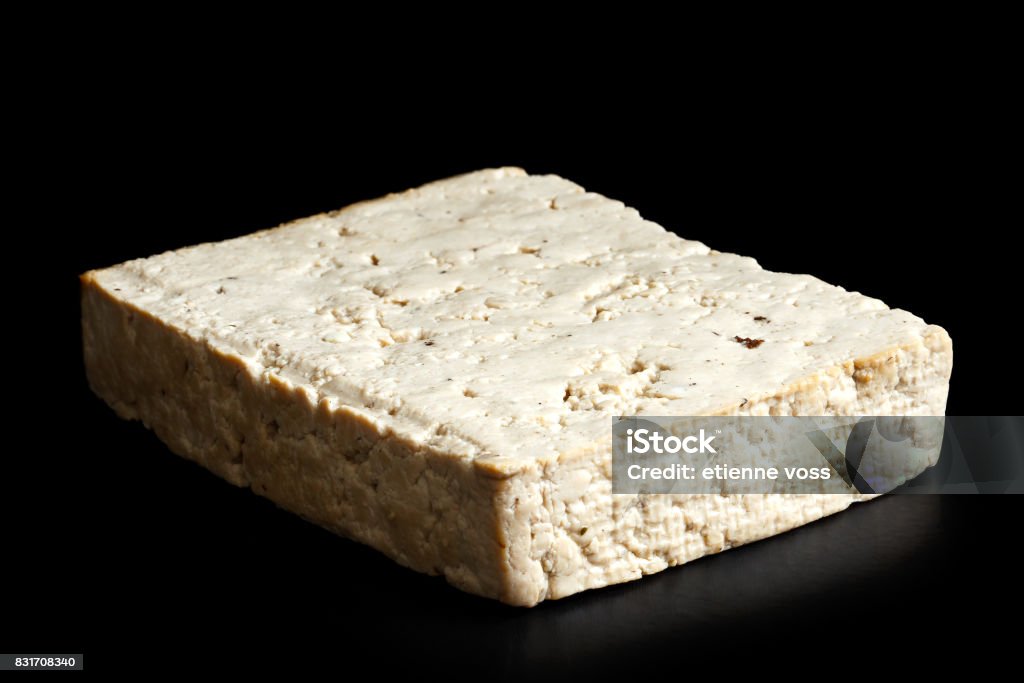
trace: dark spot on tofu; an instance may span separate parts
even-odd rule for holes
[[[743,345],[749,349],[754,349],[758,347],[765,342],[763,339],[756,339],[745,337],[735,336],[734,341]]]
[[[747,398],[743,398],[743,400],[741,404],[740,403],[740,407],[742,407],[744,406],[749,402]]]
[[[426,340],[424,343],[424,345],[429,346],[433,346],[435,342],[431,340]]]
[[[760,322],[770,323],[770,321],[767,317],[759,315],[754,317],[754,320]]]

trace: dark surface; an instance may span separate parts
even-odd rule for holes
[[[540,665],[598,671],[634,655],[663,660],[681,655],[676,648],[706,656],[727,656],[734,648],[751,653],[774,648],[834,648],[845,642],[919,643],[973,638],[990,620],[1019,604],[1018,571],[1009,557],[1018,537],[1019,501],[1013,497],[894,496],[864,505],[774,539],[733,550],[626,585],[591,592],[528,610],[507,607],[463,594],[437,579],[406,571],[374,551],[321,530],[240,489],[235,489],[171,454],[140,425],[121,423],[101,405],[83,405],[93,427],[89,437],[106,444],[103,454],[76,470],[89,494],[75,497],[89,507],[51,521],[62,530],[64,552],[33,551],[25,561],[33,575],[20,578],[25,588],[60,585],[54,593],[20,592],[13,597],[27,618],[15,642],[80,643],[95,665],[125,656],[139,662],[150,648],[171,646],[204,658],[218,649],[273,658],[305,652],[348,659],[399,651],[403,661],[459,664],[481,662],[512,673]]]
[[[970,137],[949,135],[965,125],[951,113],[890,94],[884,118],[837,98],[798,118],[722,110],[687,128],[670,121],[583,127],[567,114],[540,111],[506,122],[471,116],[420,126],[341,108],[306,107],[287,118],[237,119],[237,110],[205,106],[200,115],[163,91],[134,90],[132,109],[67,121],[54,132],[62,150],[44,170],[49,184],[66,190],[29,225],[51,257],[30,296],[16,297],[11,314],[42,336],[8,359],[29,410],[13,412],[11,428],[37,437],[5,454],[11,466],[2,482],[5,538],[0,651],[85,651],[89,668],[120,669],[164,653],[159,667],[189,670],[197,661],[338,667],[358,658],[384,670],[407,665],[492,674],[555,672],[595,673],[683,662],[725,668],[745,664],[800,667],[823,657],[863,674],[877,670],[876,651],[919,660],[999,658],[1015,634],[992,626],[998,616],[1014,620],[1021,605],[1017,563],[1022,508],[1015,497],[896,497],[880,500],[791,533],[628,584],[522,610],[467,596],[434,579],[402,569],[370,549],[332,536],[172,455],[140,425],[121,422],[87,390],[81,369],[76,275],[87,269],[194,243],[230,237],[444,176],[491,165],[521,165],[533,172],[555,172],[637,207],[645,216],[712,247],[754,256],[768,269],[811,273],[910,310],[950,331],[957,361],[949,404],[950,414],[1020,413],[1016,337],[1001,325],[1020,308],[1016,256],[1003,246],[1005,222],[997,204],[1009,181],[988,172],[979,151],[996,142],[992,126],[972,127]]]

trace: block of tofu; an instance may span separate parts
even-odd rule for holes
[[[808,276],[767,272],[752,260],[679,238],[625,206],[558,177],[507,168],[475,172],[225,242],[193,246],[82,275],[84,352],[90,386],[124,418],[142,420],[176,453],[328,529],[365,543],[418,571],[439,574],[463,590],[522,606],[632,579],[793,528],[846,508],[859,497],[851,495],[613,495],[611,484],[611,417],[615,415],[943,415],[953,358],[950,336],[913,315]]]

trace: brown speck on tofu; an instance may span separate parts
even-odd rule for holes
[[[738,343],[743,344],[746,348],[750,349],[754,349],[758,347],[765,342],[763,339],[756,339],[745,337],[735,336],[734,341]]]

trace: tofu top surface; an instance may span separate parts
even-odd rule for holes
[[[255,376],[274,375],[302,390],[312,403],[355,412],[384,430],[463,459],[490,459],[513,466],[523,459],[547,459],[609,441],[612,415],[695,415],[728,412],[842,363],[922,338],[928,326],[912,314],[806,276],[768,272],[750,258],[714,251],[698,242],[681,239],[623,205],[554,175],[528,175],[518,169],[494,169],[467,174],[244,237],[172,251],[93,272],[85,276],[115,298],[153,316],[180,333],[241,360]]]

